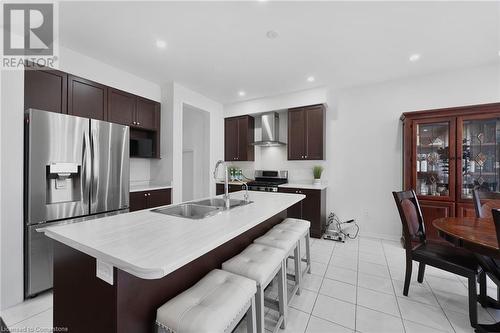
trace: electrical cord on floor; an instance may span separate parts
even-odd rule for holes
[[[335,223],[336,225],[336,229],[335,231],[350,239],[356,239],[359,233],[359,227],[357,223],[356,223],[354,219],[348,220],[344,222],[341,222],[337,215],[336,216],[334,212],[331,212],[328,217],[326,226],[327,230],[330,225],[330,224]],[[344,232],[342,228],[342,225],[347,224],[352,224],[350,223],[354,223],[354,227],[356,228],[356,231],[353,236],[349,233]]]

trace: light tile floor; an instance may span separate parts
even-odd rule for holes
[[[312,240],[312,274],[305,277],[302,294],[295,297],[289,309],[289,318],[287,328],[284,332],[303,333],[357,332],[368,333],[404,332],[408,333],[437,332],[474,332],[469,323],[468,314],[466,280],[432,267],[427,267],[424,283],[420,284],[416,282],[416,264],[408,298],[402,295],[405,263],[404,252],[399,243],[369,238],[361,238],[340,243],[324,240]],[[46,293],[0,313],[6,323],[13,332],[39,328],[45,331],[52,326],[52,293]],[[500,319],[500,311],[478,307],[480,323],[491,323]],[[272,310],[266,310],[266,329],[271,329],[279,316]],[[265,292],[271,297],[277,297],[276,283]],[[496,295],[496,288],[490,282],[488,292],[492,297]],[[245,320],[235,331],[246,332]]]

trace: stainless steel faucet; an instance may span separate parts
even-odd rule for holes
[[[220,161],[217,161],[213,175],[214,175],[214,179],[217,179],[217,175],[218,169],[221,164],[224,166],[224,176],[225,174],[224,181],[224,195],[223,197],[225,201],[225,209],[230,209],[229,185],[229,180],[228,169],[227,164],[222,160],[218,160]]]

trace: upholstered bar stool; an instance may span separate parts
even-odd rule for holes
[[[232,258],[222,264],[222,269],[226,271],[252,279],[257,283],[256,302],[257,332],[264,333],[265,329],[264,325],[265,319],[264,313],[265,303],[270,306],[279,311],[279,319],[273,331],[277,331],[280,326],[283,330],[286,326],[287,310],[287,301],[286,266],[285,264],[287,256],[286,252],[280,249],[257,244],[250,244],[244,251]],[[277,274],[279,278],[278,289],[279,299],[277,303],[272,299],[265,299],[264,291]]]
[[[300,234],[299,241],[303,238],[305,239],[305,247],[306,259],[301,258],[301,261],[306,263],[306,267],[302,273],[302,277],[307,273],[311,274],[311,263],[310,240],[310,222],[306,220],[293,218],[286,218],[284,221],[274,227],[273,229],[287,230],[299,233]],[[302,244],[299,243],[301,247]],[[302,247],[301,252],[302,254]]]
[[[226,271],[215,269],[208,274],[192,287],[167,302],[157,310],[156,324],[158,332],[179,333],[206,333],[221,332],[228,333],[233,331],[243,317],[247,314],[247,332],[256,332],[255,301],[256,285],[255,281]]]
[[[293,231],[281,229],[275,229],[273,228],[264,235],[254,240],[254,243],[276,248],[281,249],[287,253],[287,257],[293,255],[294,261],[295,273],[293,277],[294,283],[294,287],[288,300],[289,304],[292,301],[295,294],[300,295],[300,289],[302,277],[301,270],[301,265],[300,238],[299,234]]]

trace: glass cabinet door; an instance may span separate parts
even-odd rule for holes
[[[417,195],[422,196],[431,197],[438,200],[448,200],[454,196],[454,171],[455,149],[454,136],[455,127],[454,119],[442,119],[431,123],[416,122],[414,128],[415,133],[414,137],[416,141],[414,148],[414,187]]]
[[[497,192],[500,191],[499,181],[500,171],[500,144],[500,114],[498,118],[480,119],[467,119],[459,118],[458,126],[461,131],[459,153],[461,157],[461,169],[462,173],[459,180],[460,194],[462,200],[467,199],[472,199],[472,189],[478,189]]]

